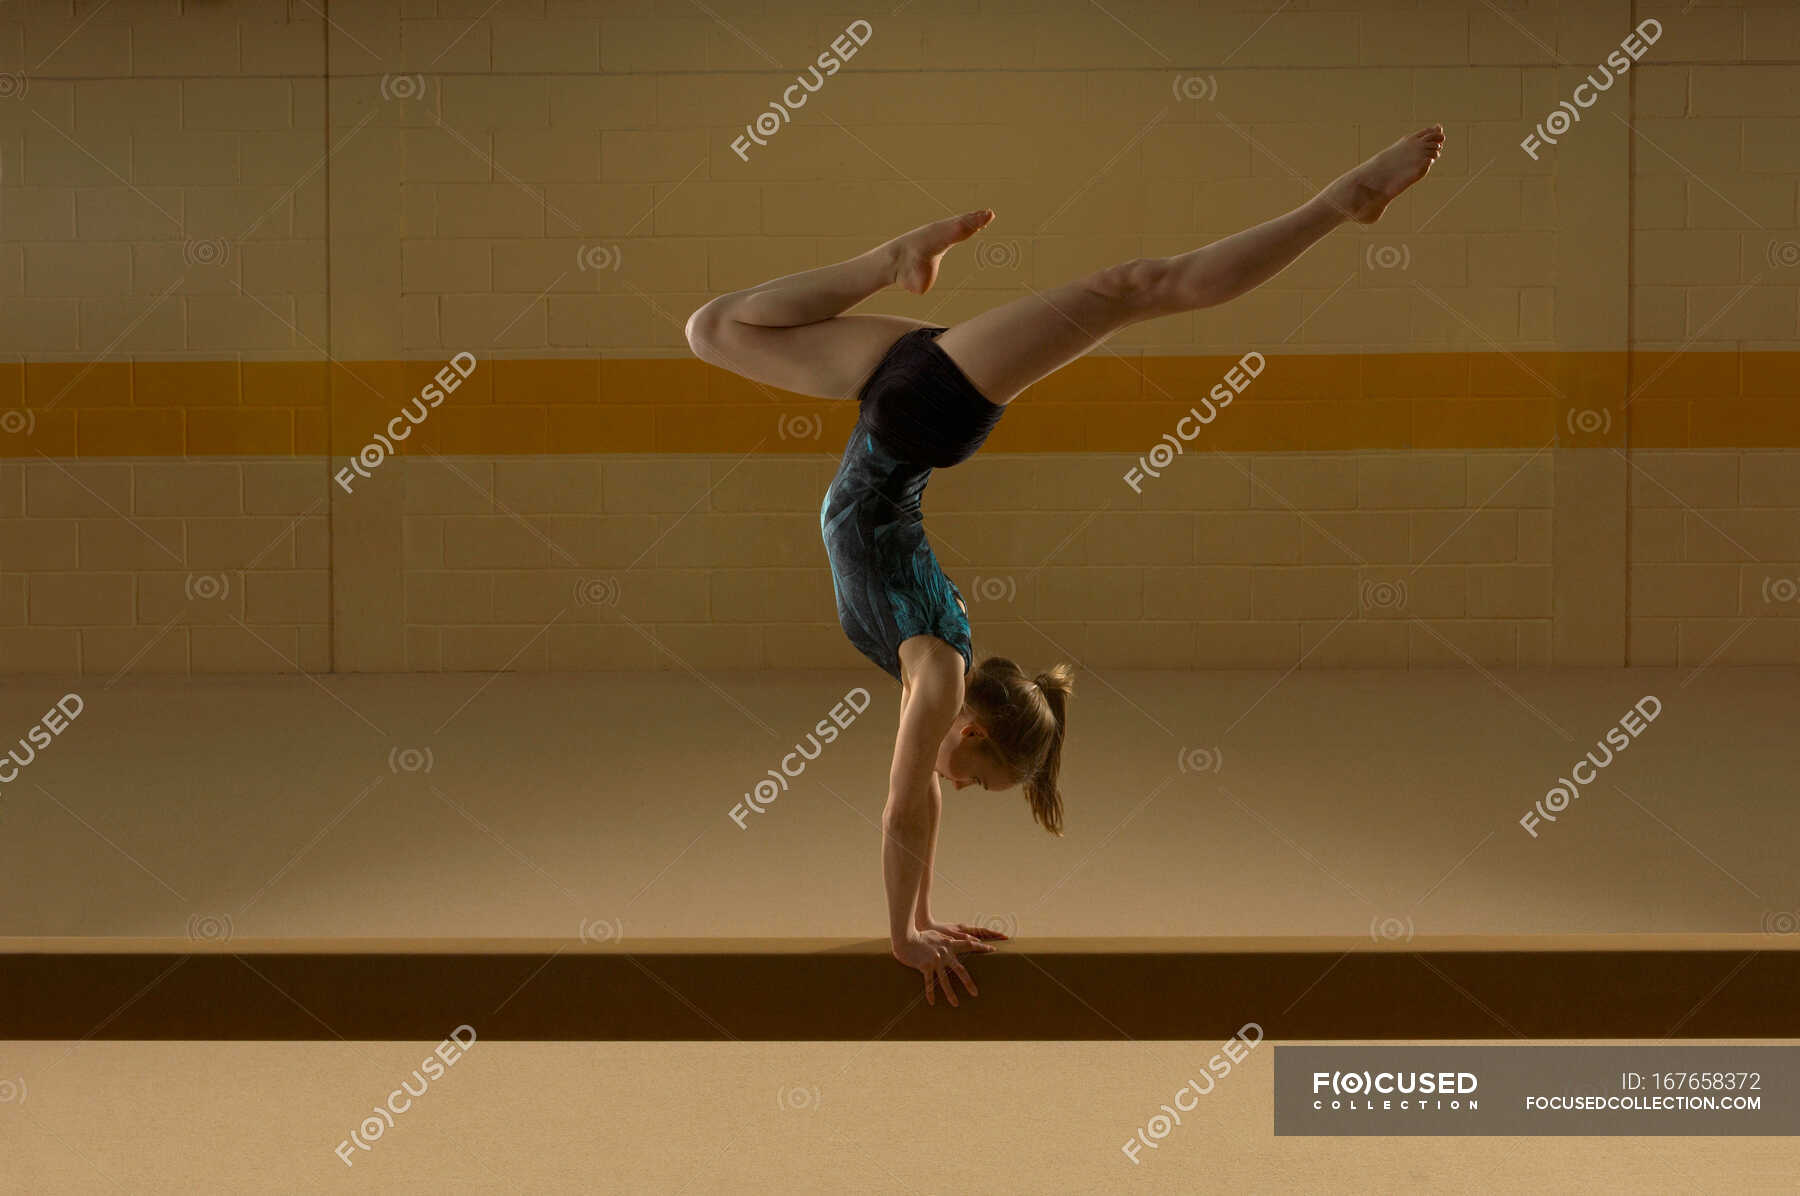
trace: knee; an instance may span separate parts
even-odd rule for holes
[[[691,313],[685,324],[685,336],[691,350],[698,356],[704,358],[707,350],[716,335],[716,317],[712,312],[710,302]]]
[[[689,315],[685,328],[685,335],[690,348],[699,359],[712,362],[719,356],[724,336],[725,326],[730,321],[718,311],[717,300],[712,300]]]

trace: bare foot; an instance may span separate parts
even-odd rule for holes
[[[1442,125],[1434,125],[1398,140],[1330,184],[1321,195],[1322,199],[1350,220],[1360,223],[1374,223],[1393,199],[1424,176],[1441,152],[1445,137]]]
[[[923,294],[935,284],[941,259],[950,247],[972,236],[994,218],[992,209],[981,209],[924,225],[889,242],[887,247],[894,257],[894,284],[916,294]]]

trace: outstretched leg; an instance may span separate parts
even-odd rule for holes
[[[1157,317],[1224,303],[1269,280],[1342,222],[1373,223],[1393,198],[1424,175],[1445,141],[1441,125],[1404,137],[1333,182],[1310,201],[1284,215],[1182,255],[1129,261],[1096,272],[1083,279],[1003,305],[949,328],[936,342],[991,401],[1004,405],[1035,382],[1081,356],[1124,326]]]
[[[840,314],[871,295],[893,284],[920,294],[934,283],[941,259],[951,246],[970,237],[992,219],[992,211],[983,210],[926,224],[846,261],[777,278],[753,288],[720,296],[694,312],[685,326],[689,344],[701,359],[751,379],[799,393],[837,399],[855,394],[896,339],[926,322],[901,316]]]

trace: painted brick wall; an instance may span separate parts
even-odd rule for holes
[[[880,295],[863,307],[947,323],[1121,259],[1176,253],[1280,212],[1397,134],[1441,120],[1451,152],[1377,227],[1341,230],[1268,285],[1230,306],[1139,324],[1021,398],[980,456],[933,479],[926,503],[938,558],[971,598],[977,650],[1103,666],[1435,667],[1794,662],[1800,450],[1800,18],[1789,4],[1654,10],[1621,2],[1279,5],[912,4],[862,14],[826,4],[725,4],[710,15],[648,3],[434,2],[82,3],[20,5],[0,35],[0,671],[868,667],[838,632],[816,514],[853,411],[747,384],[692,361],[681,333],[687,314],[714,294],[846,256],[948,211],[991,205],[998,222],[950,259],[931,295]],[[1140,494],[1122,480],[1229,360],[1252,349],[1269,357],[1267,374]],[[456,352],[480,365],[401,450],[348,491],[331,480]],[[1661,35],[1552,147],[1520,145],[1646,17]],[[798,72],[861,16],[869,40],[760,146],[740,139]]]

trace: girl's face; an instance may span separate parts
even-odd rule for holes
[[[986,733],[966,707],[957,717],[940,745],[935,764],[936,772],[959,790],[972,785],[989,791],[997,791],[1010,788],[1013,783],[989,751]]]

